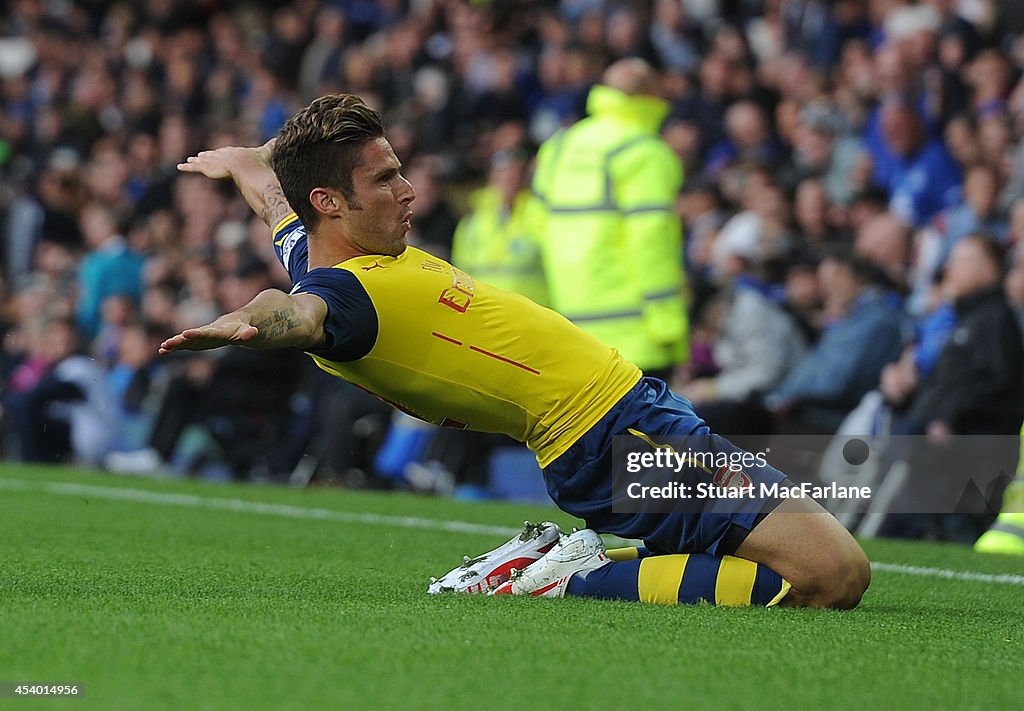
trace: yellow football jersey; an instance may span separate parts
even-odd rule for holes
[[[545,467],[563,453],[621,399],[642,376],[639,369],[558,314],[523,297],[474,281],[472,277],[441,259],[409,246],[399,257],[367,256],[350,259],[331,268],[308,269],[305,229],[294,215],[281,222],[274,230],[274,244],[295,285],[291,293],[313,293],[324,299],[330,311],[325,324],[328,346],[310,354],[322,369],[365,389],[417,417],[439,425],[502,433],[524,442],[536,453],[540,466]]]

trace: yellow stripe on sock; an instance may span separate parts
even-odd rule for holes
[[[640,564],[638,578],[638,595],[641,602],[673,605],[678,603],[680,586],[689,556],[687,553],[670,555],[654,556],[643,559]]]
[[[784,579],[782,579],[782,586],[779,593],[770,601],[766,605],[766,607],[772,607],[778,605],[785,597],[791,589],[793,585]]]
[[[609,559],[616,562],[620,562],[634,560],[640,556],[636,546],[622,548],[610,549],[606,550],[606,554]]]
[[[731,556],[724,556],[720,565],[715,588],[716,604],[722,606],[749,606],[757,570],[757,564],[748,560]]]

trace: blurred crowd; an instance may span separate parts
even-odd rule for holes
[[[511,192],[529,187],[528,157],[554,133],[585,116],[587,95],[612,60],[641,56],[659,69],[660,92],[672,105],[660,132],[685,169],[676,209],[682,222],[691,354],[672,374],[673,384],[724,434],[769,431],[835,433],[868,393],[877,392],[906,428],[937,439],[964,432],[1015,433],[1024,414],[1019,324],[1024,313],[1024,20],[1008,0],[491,0],[296,0],[276,3],[221,0],[11,0],[0,22],[0,184],[3,453],[6,458],[119,466],[117,455],[145,453],[152,465],[195,469],[214,460],[227,477],[278,476],[308,467],[304,476],[373,476],[374,453],[387,438],[391,412],[362,393],[319,374],[301,355],[234,352],[160,359],[155,352],[161,339],[243,304],[267,286],[289,287],[274,257],[269,230],[227,185],[176,172],[176,164],[200,149],[267,141],[294,111],[324,92],[355,92],[384,114],[391,142],[417,192],[411,243],[448,258],[460,219],[474,208],[471,189],[505,179],[495,168],[517,161],[525,166]],[[448,459],[472,460],[463,448],[444,442]],[[455,472],[458,479],[480,480],[481,473]],[[991,361],[966,362],[983,350]]]

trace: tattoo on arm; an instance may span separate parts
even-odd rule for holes
[[[258,329],[259,333],[254,340],[259,341],[271,341],[279,338],[301,327],[302,323],[297,316],[295,308],[291,307],[286,309],[276,309],[269,315],[251,324]]]
[[[267,184],[260,193],[264,203],[261,218],[272,228],[281,220],[291,213],[292,209],[279,184],[276,180]]]

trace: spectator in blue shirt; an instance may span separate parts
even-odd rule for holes
[[[901,316],[884,290],[874,285],[872,279],[877,270],[864,259],[847,251],[836,251],[825,257],[817,269],[827,324],[816,346],[801,359],[780,385],[766,397],[766,404],[775,414],[783,431],[832,434],[864,394],[876,386],[882,368],[899,357],[901,346]]]
[[[987,164],[978,164],[967,170],[963,189],[963,202],[940,213],[935,226],[942,234],[942,249],[940,263],[945,263],[954,246],[963,238],[972,233],[982,232],[992,236],[1001,244],[1005,244],[1009,236],[1009,226],[1006,220],[997,210],[999,179],[995,169]]]
[[[915,226],[923,226],[939,211],[955,203],[960,197],[961,176],[958,166],[940,141],[929,137],[923,120],[912,105],[898,100],[884,105],[879,116],[882,139],[881,144],[869,144],[873,166],[872,181],[879,187],[887,191],[890,199],[890,210]]]
[[[727,137],[711,148],[704,162],[704,173],[710,177],[718,177],[731,164],[741,162],[769,166],[778,165],[782,156],[782,149],[774,136],[767,116],[762,108],[754,101],[743,100],[735,103],[726,110],[724,121]]]
[[[926,312],[928,295],[933,284],[957,243],[970,234],[988,234],[1002,244],[1006,244],[1010,234],[1008,221],[997,210],[999,182],[995,169],[985,164],[977,164],[967,170],[963,188],[964,202],[939,212],[929,229],[923,230],[919,235],[912,296],[908,306],[910,313],[916,316]]]
[[[114,212],[102,203],[94,202],[84,208],[80,219],[81,229],[90,251],[81,263],[79,270],[79,298],[76,316],[78,327],[89,341],[98,333],[101,320],[101,308],[104,301],[110,296],[127,296],[135,305],[140,302],[143,286],[143,258],[131,251],[125,239],[118,233]]]

